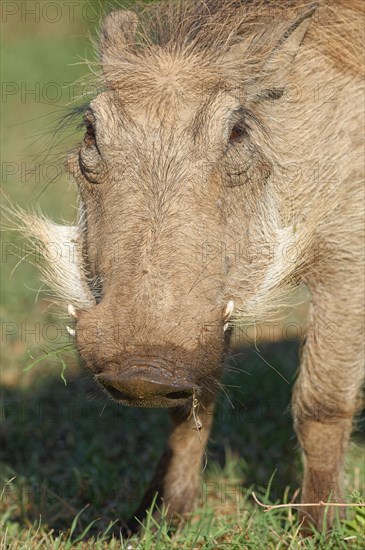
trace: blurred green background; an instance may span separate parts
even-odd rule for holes
[[[87,535],[96,537],[111,523],[132,513],[152,473],[167,434],[168,420],[166,411],[134,410],[118,407],[96,388],[91,376],[81,368],[72,350],[40,359],[47,353],[71,343],[66,333],[60,338],[51,325],[62,321],[54,317],[36,267],[21,260],[27,250],[15,231],[4,230],[2,240],[1,285],[1,315],[2,337],[1,366],[2,401],[1,416],[1,475],[3,486],[1,540],[15,549],[31,539],[32,546],[51,547],[56,533],[65,533],[64,540],[74,540],[90,522],[98,518]],[[89,39],[95,34],[106,3],[92,0],[40,2],[2,1],[1,64],[2,88],[1,117],[1,153],[2,187],[6,197],[25,208],[39,207],[55,221],[72,222],[75,216],[76,195],[75,186],[62,171],[64,154],[80,140],[83,132],[77,129],[77,122],[60,132],[54,131],[71,107],[89,100],[93,92],[85,59],[95,61],[95,53]],[[288,342],[271,342],[247,349],[232,362],[232,373],[225,379],[230,397],[220,396],[213,433],[208,452],[208,464],[194,524],[170,541],[167,531],[161,547],[194,547],[215,548],[222,544],[240,548],[278,547],[279,543],[296,545],[295,516],[288,514],[269,519],[252,505],[249,488],[267,487],[274,472],[270,498],[282,500],[286,489],[291,497],[299,487],[301,466],[289,410],[290,392],[297,367],[298,342],[294,338]],[[364,436],[360,425],[347,458],[348,493],[365,493]],[[340,540],[350,537],[348,544],[360,548],[364,518],[359,514],[335,536]],[[302,326],[306,309],[305,304],[292,317]],[[73,518],[86,505],[74,532],[71,528]],[[91,538],[86,547],[102,544]],[[9,225],[5,216],[3,227]]]
[[[101,2],[85,2],[3,2],[1,6],[2,12],[1,55],[2,89],[1,118],[2,122],[1,135],[2,188],[8,198],[23,207],[34,209],[38,204],[43,212],[56,221],[65,220],[71,222],[75,215],[76,188],[63,172],[63,157],[82,134],[74,128],[61,134],[55,131],[61,120],[76,103],[88,101],[88,87],[81,80],[89,71],[82,58],[94,59],[94,53],[90,45],[89,34],[93,32],[102,10]],[[3,236],[2,249],[2,291],[1,312],[2,322],[10,324],[4,327],[6,344],[3,350],[3,363],[7,367],[2,376],[18,378],[19,372],[28,360],[28,347],[32,345],[31,334],[32,324],[50,322],[47,310],[49,304],[43,297],[44,292],[37,293],[40,288],[38,271],[25,261],[18,262],[27,254],[26,243],[13,232],[8,232]],[[42,337],[43,330],[35,326],[34,344],[38,344]],[[28,329],[29,333],[22,337],[28,342],[22,342],[21,333]],[[14,250],[20,257],[10,254]],[[16,242],[16,248],[11,244]]]

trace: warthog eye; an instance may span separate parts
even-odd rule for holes
[[[86,132],[84,138],[85,145],[88,147],[97,146],[96,142],[95,127],[95,119],[94,114],[90,111],[89,111],[85,114],[83,122],[86,128]]]
[[[229,141],[231,144],[236,143],[242,142],[247,136],[248,134],[248,127],[243,121],[239,121],[241,122],[235,124],[232,129],[230,134]]]
[[[105,168],[105,166],[102,160],[96,137],[95,124],[96,123],[94,113],[89,109],[84,116],[83,125],[86,129],[84,140],[79,151],[79,165],[82,175],[91,183],[99,183],[101,174]]]
[[[85,141],[86,145],[93,145],[96,143],[95,130],[93,125],[89,124],[87,124],[86,127]]]

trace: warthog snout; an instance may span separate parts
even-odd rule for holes
[[[97,376],[97,379],[113,398],[119,402],[126,405],[144,407],[169,407],[183,404],[192,398],[193,394],[198,392],[198,387],[190,381],[187,377],[183,377],[174,375],[166,369],[150,362],[149,364],[135,365],[129,369],[120,373],[114,374],[105,372]]]
[[[87,310],[76,310],[72,306],[68,311],[75,325],[71,330],[75,337],[79,352],[84,363],[93,373],[97,382],[118,402],[124,405],[139,407],[174,407],[183,405],[190,409],[195,401],[204,402],[204,394],[214,395],[220,375],[221,362],[224,354],[224,328],[234,304],[229,302],[222,314],[221,308],[210,308],[210,312],[201,308],[211,323],[204,324],[191,304],[190,316],[179,314],[178,305],[173,304],[172,318],[176,320],[176,324],[168,316],[168,322],[165,321],[166,316],[150,308],[113,306],[113,294],[108,294],[94,307]]]

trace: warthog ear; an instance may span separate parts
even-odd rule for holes
[[[104,20],[101,30],[100,45],[100,55],[102,63],[108,65],[116,61],[123,51],[134,45],[136,31],[138,23],[138,17],[136,13],[124,10],[114,10]]]
[[[252,98],[277,99],[283,95],[283,83],[285,86],[285,78],[298,52],[310,24],[311,19],[319,4],[313,3],[289,24],[278,20],[268,21],[261,30],[257,30],[254,25],[250,28],[246,29],[244,25],[238,29],[237,35],[232,37],[234,42],[225,57],[225,67],[233,69],[237,79],[243,79],[247,96]]]
[[[282,35],[264,64],[264,74],[271,75],[274,73],[278,76],[286,73],[297,54],[309,26],[311,19],[319,4],[312,4],[310,7],[294,20]]]

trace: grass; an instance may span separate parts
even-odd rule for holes
[[[233,409],[222,393],[219,400],[213,432],[208,451],[208,462],[196,510],[187,524],[178,529],[171,529],[166,521],[158,526],[150,519],[139,536],[122,543],[118,536],[120,521],[131,514],[148,483],[167,434],[168,422],[166,411],[123,408],[112,402],[95,386],[90,376],[75,365],[70,367],[66,386],[52,365],[34,365],[32,382],[25,387],[9,386],[3,388],[2,480],[5,486],[2,510],[1,537],[13,548],[37,547],[54,548],[222,548],[319,548],[364,548],[364,508],[351,509],[347,522],[341,522],[332,534],[318,533],[311,539],[300,539],[296,512],[284,509],[266,513],[255,504],[251,495],[253,488],[263,501],[272,503],[290,501],[299,486],[300,463],[288,407],[291,388],[249,348],[238,362],[240,372],[227,378]],[[355,503],[364,486],[364,439],[359,432],[348,454],[347,480],[348,498]],[[296,343],[279,343],[259,347],[262,354],[288,378],[292,378],[297,350]]]
[[[150,516],[138,537],[123,542],[119,535],[120,522],[132,513],[148,483],[166,438],[169,425],[167,411],[120,408],[98,390],[88,373],[79,366],[66,330],[59,333],[49,310],[50,304],[39,285],[37,269],[24,262],[16,267],[19,258],[9,253],[16,241],[13,232],[5,232],[2,244],[2,299],[1,303],[2,349],[1,463],[0,548],[22,549],[115,548],[137,549],[160,548],[259,548],[364,548],[365,508],[350,508],[347,520],[340,522],[331,534],[315,532],[312,538],[302,539],[298,532],[299,524],[295,510],[276,510],[266,513],[252,500],[252,489],[265,503],[289,502],[297,492],[300,482],[301,465],[289,410],[290,393],[297,363],[297,342],[272,343],[259,346],[261,356],[290,381],[289,385],[258,356],[254,349],[246,349],[236,361],[236,372],[225,379],[233,407],[224,395],[220,396],[212,435],[208,449],[208,460],[196,509],[187,523],[177,528],[164,520],[158,526]],[[88,72],[84,65],[70,65],[88,50],[87,30],[94,26],[81,17],[82,13],[75,8],[75,21],[71,22],[64,11],[58,23],[18,16],[10,17],[3,27],[2,39],[8,46],[2,49],[2,79],[16,90],[2,102],[2,122],[1,151],[4,189],[7,196],[24,206],[31,207],[39,203],[44,211],[56,220],[73,220],[76,192],[65,176],[54,177],[37,164],[42,159],[59,166],[58,151],[66,151],[80,137],[70,131],[53,152],[46,156],[56,121],[68,108],[67,83],[79,79]],[[365,492],[365,438],[360,424],[347,456],[347,498],[355,504]],[[57,83],[63,95],[58,101],[51,101],[42,93],[24,96],[25,91],[39,85],[39,90],[46,90],[49,83]]]

